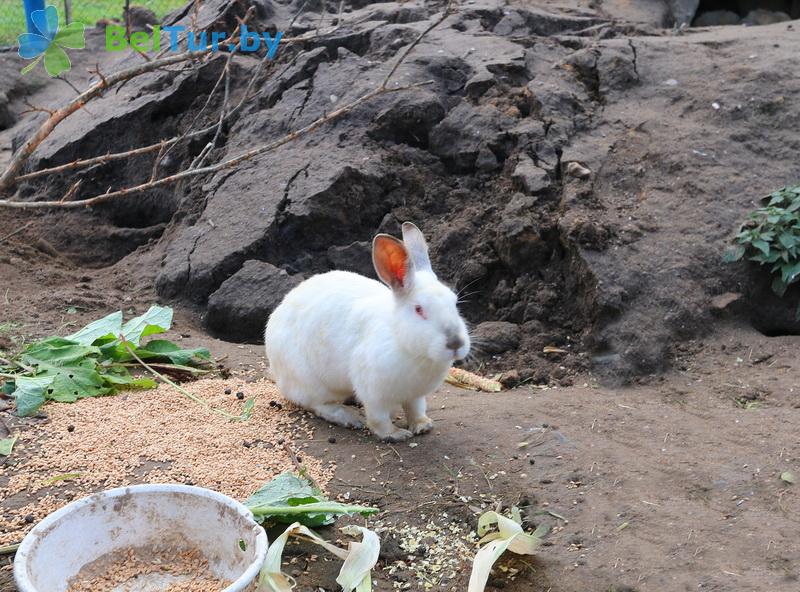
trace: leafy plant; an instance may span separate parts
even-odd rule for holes
[[[341,515],[361,514],[365,516],[378,512],[377,508],[344,504],[326,499],[320,490],[305,478],[289,473],[283,473],[264,485],[243,503],[253,512],[257,522],[299,523],[305,526],[314,527],[331,524]]]
[[[68,337],[50,337],[30,344],[6,365],[0,365],[0,380],[4,378],[3,391],[16,399],[17,413],[22,416],[34,415],[45,401],[73,402],[82,398],[113,394],[123,388],[153,388],[158,385],[153,379],[133,376],[129,368],[141,366],[141,360],[149,360],[167,372],[196,374],[204,372],[210,356],[206,348],[183,349],[168,340],[154,339],[143,345],[142,338],[169,330],[172,320],[172,309],[153,305],[147,312],[124,323],[122,312],[118,311],[91,323]]]
[[[771,194],[766,206],[756,209],[742,225],[734,238],[734,245],[726,251],[724,258],[727,262],[737,261],[746,256],[751,260],[769,268],[774,277],[771,288],[778,296],[783,296],[790,285],[800,279],[800,185],[781,189]],[[796,313],[800,320],[800,305]]]
[[[357,514],[367,515],[377,512],[376,508],[342,504],[327,500],[313,483],[301,474],[283,473],[268,482],[244,502],[259,523],[267,521],[289,523],[289,527],[270,544],[265,561],[259,576],[258,592],[291,592],[295,587],[294,579],[282,572],[282,554],[289,537],[295,537],[321,546],[344,561],[336,580],[344,592],[368,592],[372,589],[371,580],[371,571],[378,559],[380,551],[380,539],[374,532],[364,527],[351,525],[341,529],[345,534],[362,537],[361,541],[351,541],[346,550],[327,542],[307,527],[332,524],[338,516]]]

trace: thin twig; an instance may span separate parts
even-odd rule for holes
[[[313,487],[320,491],[322,491],[321,487],[309,473],[307,468],[299,459],[294,451],[289,444],[284,441],[282,445],[285,451],[286,451],[295,467],[300,475],[311,483]]]
[[[0,238],[0,244],[4,244],[3,243],[17,234],[22,232],[34,223],[30,221],[22,226]]]
[[[15,553],[20,547],[21,543],[12,544],[0,547],[0,555],[5,555]]]
[[[77,192],[80,187],[82,183],[82,179],[78,179],[68,190],[65,194],[60,201],[62,202],[71,201]]]

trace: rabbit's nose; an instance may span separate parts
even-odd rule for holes
[[[460,349],[464,344],[464,340],[460,336],[456,335],[448,336],[446,343],[446,347],[451,350],[456,351]]]

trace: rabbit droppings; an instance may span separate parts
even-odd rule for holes
[[[470,342],[466,326],[457,309],[457,295],[438,280],[431,267],[425,237],[413,223],[402,224],[403,241],[382,233],[373,239],[372,259],[376,272],[384,284],[352,272],[333,271],[311,277],[290,291],[269,318],[265,332],[265,346],[272,373],[283,396],[328,421],[344,426],[359,428],[364,425],[358,410],[343,403],[354,395],[363,405],[367,425],[377,437],[390,441],[400,441],[431,430],[433,422],[426,414],[426,397],[441,385],[452,363],[468,355]],[[403,408],[407,422],[407,429],[393,425],[392,414],[398,406]]]

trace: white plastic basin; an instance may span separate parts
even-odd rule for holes
[[[223,592],[244,592],[255,579],[264,561],[267,550],[267,538],[264,529],[254,521],[252,513],[242,504],[222,494],[206,489],[182,485],[160,484],[147,484],[107,490],[73,502],[45,518],[30,531],[17,551],[14,563],[14,576],[19,592],[66,592],[70,578],[78,574],[82,567],[111,552],[158,543],[177,534],[203,553],[214,576],[234,582]],[[152,583],[143,583],[143,590],[158,590]]]

